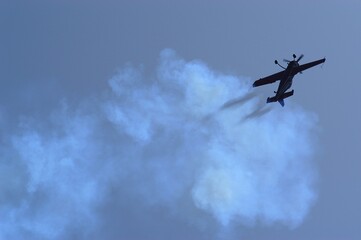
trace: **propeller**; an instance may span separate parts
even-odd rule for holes
[[[304,56],[305,55],[301,54],[296,61],[299,62]],[[294,56],[295,56],[295,55],[294,54]]]
[[[301,54],[296,61],[298,63],[304,56],[305,55]],[[302,74],[304,72],[301,71],[298,73]]]
[[[297,57],[294,53],[293,56],[294,60],[292,60],[298,62],[305,56],[302,54],[300,55],[296,61],[296,57]],[[283,60],[284,62],[288,63],[292,62],[290,60],[284,59]]]

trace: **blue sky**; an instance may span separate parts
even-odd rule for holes
[[[37,239],[117,239],[121,238],[156,239],[183,238],[194,239],[341,239],[358,239],[360,235],[360,142],[359,82],[361,73],[358,67],[361,33],[359,28],[361,4],[356,1],[307,1],[299,2],[277,1],[160,1],[63,1],[53,2],[36,0],[30,3],[26,1],[1,1],[0,6],[1,29],[0,60],[1,79],[0,98],[0,166],[1,178],[0,191],[1,237],[8,239],[30,238]],[[264,100],[276,90],[276,84],[251,90],[252,81],[280,70],[272,61],[292,58],[293,54],[304,54],[303,63],[326,57],[326,64],[306,71],[294,78],[295,95],[286,100],[286,107],[282,108],[277,104],[266,105]],[[235,99],[241,104],[222,109],[222,105]]]

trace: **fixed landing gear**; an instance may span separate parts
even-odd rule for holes
[[[279,64],[277,60],[275,60],[274,63],[284,69],[286,69],[286,68]]]

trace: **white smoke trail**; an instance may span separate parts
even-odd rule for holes
[[[246,79],[214,72],[200,61],[187,62],[177,57],[172,50],[164,50],[161,54],[160,65],[155,78],[145,78],[141,70],[128,65],[109,81],[111,92],[95,101],[85,101],[81,107],[72,107],[63,102],[62,107],[47,119],[23,121],[20,129],[10,137],[11,141],[4,144],[8,148],[1,151],[0,171],[4,177],[0,186],[2,194],[0,198],[1,208],[0,237],[6,239],[53,239],[96,238],[102,236],[99,232],[108,232],[108,238],[133,238],[142,231],[146,232],[158,215],[152,215],[153,220],[147,221],[136,215],[139,209],[147,209],[142,216],[153,213],[149,209],[160,207],[173,219],[203,226],[210,223],[209,217],[213,218],[224,228],[235,220],[248,224],[257,221],[265,224],[279,222],[292,227],[299,226],[316,198],[313,188],[314,174],[311,164],[316,117],[290,104],[283,109],[275,105],[270,109],[259,109],[259,100],[253,94]],[[131,219],[135,219],[137,231],[131,231]],[[165,235],[152,235],[156,240]]]

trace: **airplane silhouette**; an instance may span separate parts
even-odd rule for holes
[[[286,92],[292,85],[293,77],[297,74],[307,69],[315,66],[325,62],[325,58],[311,62],[305,64],[299,65],[299,61],[303,58],[303,54],[300,55],[296,61],[296,54],[293,54],[293,59],[292,61],[284,59],[284,61],[288,64],[287,68],[280,65],[276,59],[274,63],[278,65],[285,70],[269,76],[261,78],[253,83],[253,87],[256,87],[272,83],[280,79],[280,82],[277,91],[273,91],[276,95],[273,97],[267,97],[267,103],[279,101],[283,108],[284,104],[284,99],[289,97],[293,95],[294,90]]]

